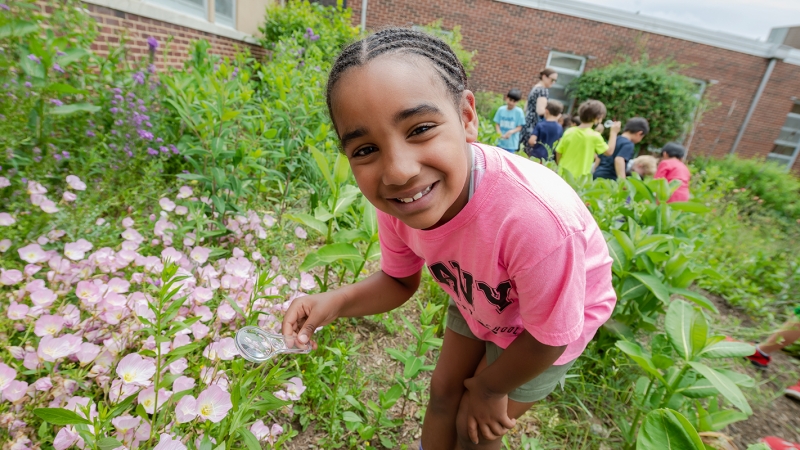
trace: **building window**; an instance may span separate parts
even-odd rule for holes
[[[581,75],[585,69],[586,57],[553,51],[551,51],[548,57],[546,67],[555,70],[558,74],[558,80],[549,90],[550,98],[561,101],[565,106],[565,110],[570,114],[572,107],[573,99],[566,94],[566,86],[574,79]]]
[[[209,11],[212,0],[144,0],[147,2],[162,7],[174,10],[200,19],[207,20],[210,16]],[[235,29],[235,22],[236,0],[214,0],[214,23],[230,27]]]
[[[786,166],[788,171],[794,164],[800,152],[800,103],[796,102],[793,107],[780,131],[779,135],[774,143],[774,147],[767,157],[767,160]]]

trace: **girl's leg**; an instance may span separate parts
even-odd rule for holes
[[[457,444],[454,450],[471,450],[475,449],[486,450],[497,450],[501,448],[502,444],[502,439],[497,439],[493,441],[489,441],[481,439],[477,445],[470,441],[467,430],[467,416],[464,408],[460,407],[461,405],[465,405],[468,400],[469,392],[465,391],[463,395],[459,409],[456,425],[458,436]],[[526,402],[528,403],[519,402],[509,399],[508,402],[507,413],[510,418],[517,419],[530,409],[535,402]],[[488,365],[484,356],[475,372],[475,376]]]
[[[421,441],[424,450],[454,450],[456,443],[456,419],[460,403],[465,390],[463,382],[474,375],[477,367],[485,353],[485,342],[464,336],[446,328],[444,340],[438,361],[432,375],[430,391],[430,399],[424,418]]]
[[[793,318],[786,322],[780,329],[769,337],[767,341],[758,345],[758,349],[764,353],[768,354],[781,349],[800,339],[800,320]]]

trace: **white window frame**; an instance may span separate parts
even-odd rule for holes
[[[550,68],[554,70],[559,74],[574,75],[576,78],[582,75],[585,69],[586,63],[588,58],[584,56],[556,51],[549,51],[548,60],[547,58],[546,68]],[[551,61],[554,56],[559,57],[563,57],[580,60],[581,64],[579,70],[573,70],[552,66]],[[567,113],[571,113],[573,101],[571,101],[565,105]],[[565,88],[567,87],[556,82],[552,87]]]
[[[202,9],[191,3],[180,0],[144,0],[148,3],[151,3],[165,8],[174,10],[194,17],[201,18],[206,21],[208,20],[209,2],[208,0],[202,0],[203,4]]]
[[[215,10],[214,13],[214,22],[219,25],[228,27],[236,30],[237,6],[237,0],[231,0],[233,8],[232,9],[232,16],[229,23],[227,19],[223,21],[218,20],[218,16]],[[219,0],[215,0],[215,6],[217,1]]]
[[[767,160],[785,164],[787,172],[791,170],[795,163],[800,153],[800,141],[793,143],[776,139],[773,144],[788,147],[794,146],[794,152],[790,155],[786,155],[770,152],[767,156]],[[792,118],[800,120],[800,114],[796,113],[790,112],[787,115],[787,119]],[[789,128],[782,125],[781,130],[792,130],[800,132],[800,129]]]

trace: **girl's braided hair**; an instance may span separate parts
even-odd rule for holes
[[[384,54],[393,53],[419,55],[431,62],[457,105],[463,91],[467,89],[467,76],[463,65],[450,47],[440,39],[425,33],[406,28],[388,28],[377,32],[347,46],[337,58],[331,69],[327,83],[326,96],[329,113],[333,121],[331,93],[334,87],[348,69],[364,65],[379,56]]]

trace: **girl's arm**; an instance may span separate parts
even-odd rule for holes
[[[503,135],[502,134],[499,124],[495,122],[495,127],[497,134]]]
[[[420,285],[421,270],[410,276],[402,278],[394,278],[381,271],[376,273],[361,281],[335,290],[313,295],[300,297],[294,300],[287,311],[283,320],[282,331],[288,342],[295,338],[302,344],[307,344],[317,327],[325,326],[340,317],[358,317],[382,313],[397,308],[410,298]]]

